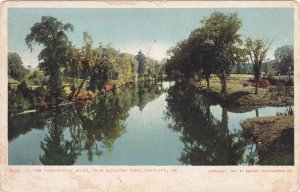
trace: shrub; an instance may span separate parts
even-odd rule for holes
[[[88,103],[88,102],[91,98],[90,94],[88,92],[84,91],[82,92],[80,92],[75,99],[75,103],[78,104],[76,105],[82,108],[86,107]]]
[[[8,86],[8,115],[10,116],[21,112],[29,109],[30,107],[30,103],[28,99],[29,98],[24,97],[24,96],[20,91],[19,89],[14,90],[16,89],[11,88],[11,86]]]
[[[270,84],[270,82],[266,79],[262,79],[259,83],[260,87],[265,88],[267,88]]]
[[[271,76],[272,77],[268,77],[267,79],[270,83],[272,85],[278,85],[283,86],[281,85],[289,86],[293,86],[294,84],[294,82],[292,78],[288,79],[290,78],[283,78]]]
[[[39,107],[44,109],[46,108],[50,108],[55,107],[56,103],[56,99],[53,96],[49,90],[48,90],[44,92],[43,93],[39,99],[40,101]]]

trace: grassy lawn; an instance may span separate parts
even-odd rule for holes
[[[20,83],[19,81],[10,77],[8,79],[8,84],[12,87],[10,88],[16,89],[17,87]]]
[[[255,87],[251,86],[247,81],[251,78],[253,78],[253,75],[245,74],[232,74],[227,82],[227,87],[228,95],[234,93],[232,92],[243,91],[253,93],[254,93],[255,89]],[[220,93],[221,89],[221,84],[219,79],[217,76],[213,76],[210,81],[210,88],[213,92],[217,92]],[[243,86],[246,81],[249,85],[250,86],[244,87]],[[259,88],[259,92],[265,92],[265,90],[261,88]],[[204,81],[202,84],[202,86],[206,86],[206,82]]]
[[[253,79],[253,75],[243,74],[232,74],[227,82],[227,97],[224,98],[227,103],[235,103],[239,105],[246,106],[262,106],[260,105],[269,106],[275,106],[287,104],[293,104],[293,95],[286,94],[278,96],[277,88],[274,89],[277,91],[269,91],[269,87],[265,88],[258,88],[258,95],[254,94],[255,92],[255,88],[254,83],[249,82],[248,79]],[[221,91],[221,84],[219,79],[217,76],[213,76],[210,81],[210,92],[215,92],[219,94]],[[206,81],[204,80],[201,85],[202,89],[206,90]],[[293,87],[284,86],[281,90],[293,89]],[[249,86],[243,86],[245,82]]]

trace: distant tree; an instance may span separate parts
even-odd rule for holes
[[[68,42],[68,38],[66,32],[73,30],[73,26],[69,23],[65,24],[53,17],[49,16],[43,16],[40,23],[35,23],[31,29],[30,34],[26,35],[25,41],[28,47],[32,50],[34,44],[38,44],[44,46],[38,57],[40,61],[39,66],[44,72],[47,75],[49,75],[48,86],[49,91],[51,95],[54,99],[57,106],[61,102],[64,100],[64,93],[62,85],[62,68],[67,66],[68,56],[67,52],[69,43]]]
[[[137,70],[138,72],[138,63],[134,56],[131,56],[130,62],[131,64],[131,71],[132,69],[131,74],[131,80],[132,82],[136,82],[137,80],[138,74]]]
[[[266,60],[263,64],[262,62],[262,71],[266,77],[267,75],[268,77],[269,72],[269,68],[270,62],[269,63],[270,59],[269,58],[267,59]]]
[[[276,63],[275,59],[269,60],[271,59],[267,59],[267,61],[263,63],[264,72],[265,72],[267,76],[275,75],[277,71],[276,70],[276,66],[275,68]]]
[[[138,62],[138,76],[141,77],[143,76],[146,70],[145,67],[146,58],[144,54],[143,54],[141,50],[139,50],[138,54],[135,56],[137,57],[135,57]]]
[[[106,83],[110,80],[117,79],[119,75],[120,71],[117,61],[118,61],[118,55],[120,53],[109,44],[103,47],[100,45],[95,51],[99,57],[95,65],[95,70],[92,71],[91,76],[90,85],[90,89],[94,91],[97,88],[99,92],[102,90]]]
[[[134,69],[131,68],[136,66],[135,65],[134,59],[135,60],[131,55],[123,53],[121,53],[120,55],[119,53],[118,61],[117,61],[119,64],[119,69],[118,80],[117,78],[118,85],[116,86],[121,86],[126,84],[127,83],[131,81],[134,81],[135,75],[131,74],[134,73]]]
[[[23,65],[22,59],[21,58],[17,53],[13,53],[9,52],[8,55],[8,75],[13,78],[19,81],[21,81],[27,73],[28,71]]]
[[[103,63],[102,67],[105,67],[106,69],[106,74],[103,75],[107,76],[107,80],[114,80],[118,79],[121,75],[122,71],[123,73],[120,59],[120,52],[114,48],[113,47],[111,44],[107,44],[109,45],[106,45],[105,49],[103,49]]]
[[[294,51],[293,46],[289,45],[284,45],[286,46],[282,46],[276,49],[274,54],[275,58],[275,68],[278,73],[286,75],[290,70],[290,72],[294,70]]]
[[[241,74],[242,72],[241,64],[239,63],[237,63],[236,68],[236,72],[237,74]]]
[[[81,75],[81,73],[83,69],[83,65],[82,60],[83,56],[82,51],[81,49],[77,49],[75,46],[71,45],[69,47],[69,54],[70,64],[68,67],[68,68],[73,79],[74,80],[73,83],[74,88],[78,88],[79,84],[79,79]]]
[[[258,94],[258,86],[261,74],[262,66],[262,65],[265,60],[267,56],[267,51],[269,50],[271,43],[267,43],[261,39],[255,39],[247,38],[246,41],[246,49],[251,62],[252,62],[253,66],[253,72],[255,84],[255,94]]]
[[[157,80],[161,69],[162,65],[159,61],[154,59],[150,57],[146,57],[145,60],[145,68],[148,76],[153,78],[153,79]]]
[[[83,35],[84,44],[81,50],[82,50],[82,56],[81,54],[82,59],[81,60],[78,58],[78,64],[74,65],[82,67],[82,75],[83,79],[74,97],[77,97],[88,78],[92,75],[99,64],[101,60],[101,50],[99,49],[93,49],[92,44],[93,46],[93,41],[91,36],[86,32],[84,32]],[[77,55],[77,57],[80,57],[80,56]]]

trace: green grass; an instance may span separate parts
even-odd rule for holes
[[[248,79],[253,79],[253,75],[241,74],[232,74],[227,81],[227,93],[226,102],[231,103],[235,103],[242,106],[262,106],[260,105],[274,106],[290,104],[293,104],[293,95],[289,94],[282,96],[278,96],[278,92],[276,88],[274,89],[277,91],[269,91],[269,88],[258,88],[258,94],[254,94],[255,92],[255,88],[254,83],[249,82]],[[210,92],[215,92],[220,94],[221,90],[221,84],[219,79],[217,76],[213,76],[210,81]],[[205,80],[201,82],[201,87],[206,90],[206,82]],[[243,86],[245,82],[249,86]]]
[[[227,93],[230,94],[237,91],[242,91],[254,93],[255,89],[253,86],[251,86],[243,87],[243,84],[248,80],[251,78],[253,78],[253,75],[245,74],[232,74],[227,81]],[[210,81],[210,89],[211,91],[220,93],[221,89],[221,85],[220,80],[217,76],[213,76]],[[206,83],[204,80],[202,83],[203,88],[204,87],[206,87]],[[259,91],[263,91],[264,93],[264,89],[259,88]]]
[[[13,78],[9,77],[8,80],[8,84],[9,84],[11,88],[16,89],[17,87],[20,83],[19,81]]]

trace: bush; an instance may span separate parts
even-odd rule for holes
[[[30,107],[30,101],[21,93],[19,89],[14,89],[10,86],[8,86],[8,115],[10,116],[15,114],[18,113],[22,112],[29,109]]]
[[[32,90],[30,89],[26,81],[22,81],[15,90],[9,84],[8,89],[8,111],[10,116],[27,110],[34,109],[38,108],[40,106],[42,94],[46,91],[41,87],[36,88],[38,89]]]
[[[271,76],[270,78],[270,75],[267,79],[270,83],[272,85],[277,85],[284,86],[282,85],[289,86],[294,86],[294,81],[291,77],[290,79],[288,78],[283,78]]]
[[[263,79],[259,82],[259,86],[263,88],[267,88],[270,84],[270,83],[267,79]]]
[[[288,81],[284,84],[287,86],[294,86],[294,80],[292,78],[288,79]]]
[[[44,92],[43,93],[39,99],[40,101],[39,107],[43,109],[49,108],[53,108],[56,107],[56,103],[57,105],[55,97],[53,95],[50,90],[48,90]]]
[[[84,91],[82,92],[80,92],[75,99],[75,101],[76,105],[82,108],[85,108],[87,106],[88,102],[91,98],[90,94],[88,92]]]
[[[36,70],[34,71],[33,72],[33,73],[27,77],[27,80],[28,84],[33,85],[39,85],[37,86],[45,85],[45,82],[48,82],[48,77],[43,74],[43,73]]]

